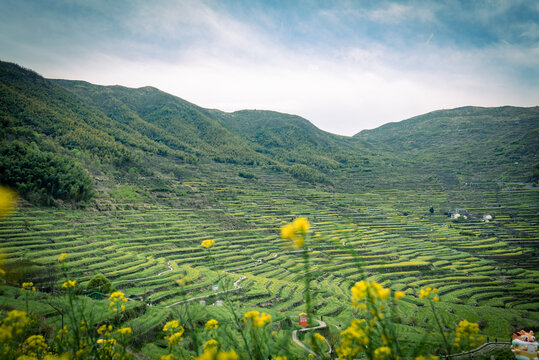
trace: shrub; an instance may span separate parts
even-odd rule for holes
[[[97,274],[89,281],[86,287],[87,291],[90,292],[97,291],[102,293],[106,293],[110,292],[111,287],[111,283],[109,279],[107,279],[104,275],[100,274]]]

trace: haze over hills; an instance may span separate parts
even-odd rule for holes
[[[132,89],[119,86],[100,86],[81,81],[49,80],[14,64],[4,62],[0,64],[3,169],[1,182],[22,188],[22,193],[39,193],[38,199],[50,196],[63,199],[84,200],[91,197],[91,180],[80,170],[83,166],[92,176],[117,174],[148,175],[159,173],[181,173],[193,164],[199,167],[212,162],[244,165],[258,169],[266,169],[312,183],[343,188],[425,183],[434,186],[447,186],[476,181],[530,181],[535,179],[533,167],[537,162],[539,122],[539,107],[527,108],[463,108],[437,111],[397,123],[387,124],[377,129],[363,131],[352,137],[337,136],[323,131],[301,117],[269,111],[246,110],[229,113],[216,110],[205,109],[151,87]],[[37,169],[33,175],[13,170],[24,168],[26,162],[37,162],[44,157],[50,157],[58,169],[58,176],[52,175],[43,180]],[[59,179],[70,167],[77,168],[79,182]]]

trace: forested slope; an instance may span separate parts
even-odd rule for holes
[[[539,108],[478,108],[472,107],[438,111],[359,133],[353,137],[339,136],[320,130],[307,120],[298,116],[268,111],[243,110],[231,113],[206,109],[151,87],[133,89],[120,86],[100,86],[81,81],[49,80],[15,64],[0,62],[0,154],[0,183],[13,186],[31,202],[52,204],[58,200],[76,203],[89,201],[95,193],[95,178],[104,177],[117,184],[130,182],[142,188],[167,187],[167,179],[182,177],[187,171],[198,176],[221,176],[213,173],[211,163],[223,163],[240,167],[239,172],[248,177],[255,176],[244,168],[251,168],[254,172],[264,169],[282,177],[348,191],[364,188],[393,186],[411,188],[424,184],[428,186],[455,186],[469,182],[537,181],[539,132]]]

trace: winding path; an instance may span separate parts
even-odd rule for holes
[[[232,289],[224,290],[210,294],[194,297],[182,300],[166,306],[163,307],[166,308],[170,308],[170,307],[179,305],[196,300],[199,300],[211,297],[220,294],[241,290],[243,288],[238,284],[241,284],[239,283],[247,278],[246,276],[241,276],[240,278],[233,283],[233,287]]]
[[[132,282],[145,280],[153,278],[158,277],[173,270],[170,259],[167,264],[168,266],[168,270],[166,270],[155,275],[145,277],[141,278],[125,280],[125,282]]]
[[[300,333],[309,331],[313,331],[321,329],[327,328],[327,324],[324,321],[315,319],[318,323],[319,325],[315,327],[299,329],[300,330],[294,330],[292,333],[292,340],[299,346],[317,358],[319,358],[319,356],[302,342],[298,339],[298,332]],[[331,353],[331,347],[329,343],[326,338],[326,342]]]
[[[460,359],[467,358],[475,356],[482,355],[486,354],[496,349],[509,348],[512,343],[506,342],[498,342],[494,343],[490,342],[489,343],[485,343],[474,349],[470,351],[450,355],[445,357],[445,359]]]

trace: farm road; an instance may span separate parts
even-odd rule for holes
[[[299,331],[300,332],[314,331],[319,329],[323,329],[327,327],[327,325],[324,321],[315,319],[319,325],[315,327],[301,329],[299,330],[294,330],[292,333],[292,338],[293,342],[311,354],[318,358],[318,356],[309,348],[303,343],[299,340],[297,335]],[[327,340],[325,340],[328,345],[329,348],[331,348]]]

